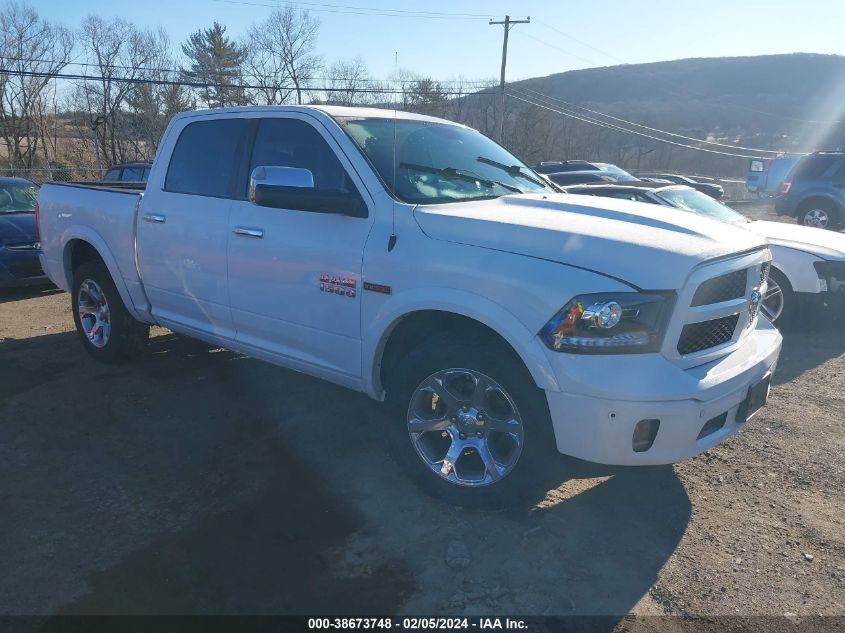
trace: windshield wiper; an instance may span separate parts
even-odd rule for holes
[[[471,172],[451,167],[440,168],[424,165],[404,162],[399,164],[399,168],[410,169],[443,176],[447,178],[462,180],[469,182],[476,182],[489,187],[499,186],[516,193],[524,193],[518,187],[504,183],[500,181],[483,178]]]
[[[547,187],[546,183],[543,182],[524,172],[522,167],[519,165],[512,165],[510,166],[482,156],[479,156],[476,161],[496,167],[504,171],[513,177],[521,177],[537,185]]]

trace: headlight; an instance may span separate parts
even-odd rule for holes
[[[662,341],[664,327],[670,313],[673,300],[673,295],[634,293],[601,293],[577,296],[568,302],[542,329],[539,334],[546,345],[554,351],[577,353],[641,353],[658,351]]]

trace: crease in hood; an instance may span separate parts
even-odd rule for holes
[[[640,202],[566,194],[525,194],[504,196],[496,199],[415,207],[413,214],[422,231],[431,238],[540,258],[590,270],[625,281],[639,288],[653,290],[676,290],[682,287],[687,277],[696,266],[708,260],[742,253],[766,247],[766,239],[750,230],[705,217]]]

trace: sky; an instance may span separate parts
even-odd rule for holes
[[[287,3],[310,9],[321,22],[317,49],[327,63],[361,56],[374,78],[387,78],[397,67],[438,79],[499,79],[503,27],[488,25],[489,18],[502,19],[506,13],[516,20],[531,16],[531,24],[515,26],[510,36],[507,79],[515,80],[583,68],[694,57],[737,56],[799,52],[845,54],[842,26],[845,22],[845,0],[650,0],[558,0],[554,1],[512,0],[416,0],[408,2],[377,0],[313,0]],[[192,31],[210,26],[216,20],[224,24],[233,37],[240,38],[251,24],[265,19],[276,3],[272,0],[145,0],[126,2],[111,0],[29,0],[29,4],[46,18],[75,28],[86,14],[126,18],[141,26],[166,28],[176,48]],[[409,11],[424,12],[430,17],[408,16]],[[392,16],[375,14],[390,11]]]

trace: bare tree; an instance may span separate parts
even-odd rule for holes
[[[289,102],[294,92],[294,88],[289,78],[287,67],[282,57],[269,50],[257,38],[255,31],[258,27],[253,25],[248,34],[244,47],[246,51],[244,62],[244,73],[249,82],[260,87],[252,89],[252,100],[257,103],[261,103],[269,105],[281,105]]]
[[[273,10],[266,20],[251,27],[248,34],[253,61],[250,67],[251,71],[263,69],[272,71],[258,78],[261,84],[267,84],[278,89],[274,97],[280,96],[284,90],[282,80],[289,83],[296,95],[296,103],[303,104],[303,94],[322,66],[321,58],[314,53],[319,26],[319,20],[311,16],[309,12],[288,5]],[[256,65],[255,59],[262,60]]]
[[[335,104],[349,106],[366,102],[371,88],[371,78],[366,65],[360,56],[348,61],[343,60],[333,63],[325,70],[324,83],[326,89],[326,102]]]
[[[7,147],[7,155],[10,167],[31,168],[35,162],[44,131],[43,123],[48,107],[48,88],[55,77],[68,64],[73,47],[73,38],[71,32],[63,27],[46,22],[30,7],[16,3],[8,3],[0,10],[0,57],[7,72],[0,74],[0,122],[3,128],[0,134]]]
[[[129,123],[129,141],[133,146],[135,153],[146,158],[152,158],[157,149],[162,135],[169,121],[175,114],[189,109],[193,106],[192,95],[188,88],[174,81],[174,73],[170,70],[175,64],[169,37],[163,29],[159,28],[144,38],[144,44],[149,48],[148,55],[151,65],[145,74],[144,81],[137,83],[127,97],[127,107]]]
[[[98,167],[136,157],[137,153],[126,138],[128,125],[125,108],[132,94],[140,84],[150,80],[150,69],[156,58],[157,42],[155,32],[140,29],[132,23],[119,18],[108,22],[98,16],[91,15],[83,21],[79,39],[87,59],[97,70],[97,76],[78,83],[73,97],[76,108],[83,113],[83,117],[94,138]]]

